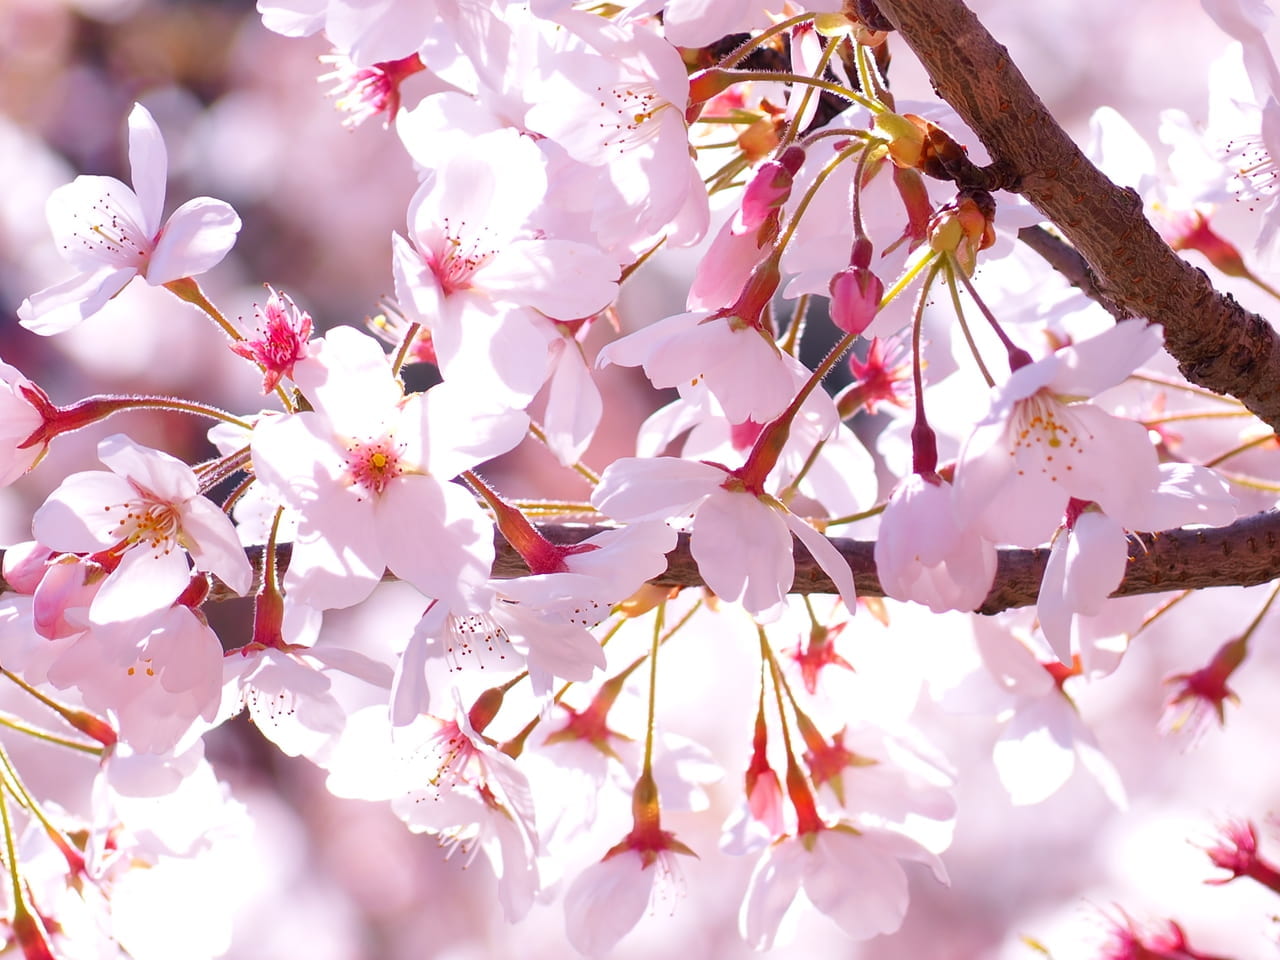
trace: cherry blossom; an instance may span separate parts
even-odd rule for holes
[[[790,544],[792,533],[802,542],[832,579],[849,609],[853,611],[856,597],[850,568],[827,539],[772,498],[735,488],[731,475],[722,466],[663,457],[650,459],[621,458],[609,466],[592,495],[592,504],[609,516],[625,522],[672,518],[691,513],[691,552],[708,586],[723,599],[741,603],[747,611],[766,621],[780,615],[794,577],[794,561]]]
[[[439,164],[413,197],[408,212],[410,239],[393,235],[397,298],[410,317],[429,327],[445,380],[465,381],[476,394],[492,404],[524,408],[548,376],[548,349],[558,337],[551,320],[571,321],[589,317],[606,307],[616,294],[617,267],[599,251],[583,243],[546,236],[531,219],[546,190],[545,160],[533,142],[508,129],[471,139]]]
[[[228,204],[204,196],[188,201],[162,221],[168,167],[166,150],[158,126],[144,107],[136,103],[129,117],[129,152],[133,189],[109,176],[82,176],[51,194],[47,207],[48,220],[61,255],[79,271],[75,277],[33,294],[17,310],[22,325],[39,334],[52,335],[69,329],[98,311],[135,276],[143,276],[149,285],[158,286],[206,272],[218,264],[230,250],[240,227],[240,219]]]
[[[801,891],[813,906],[836,922],[847,936],[859,941],[897,930],[905,916],[908,900],[907,876],[899,861],[910,860],[929,865],[939,882],[947,882],[946,870],[936,856],[903,835],[884,830],[857,827],[841,822],[774,843],[756,864],[739,915],[739,930],[746,942],[757,950],[773,947],[781,922]]]
[[[1095,337],[1067,347],[1015,371],[1004,384],[994,390],[990,410],[966,440],[956,470],[954,499],[959,515],[973,518],[973,529],[989,541],[1031,547],[1045,542],[1058,524],[1070,497],[1098,503],[1105,513],[1122,515],[1159,485],[1156,455],[1142,424],[1112,416],[1094,404],[1082,400],[1120,382],[1159,348],[1160,331],[1139,320],[1128,320]]]
[[[140,446],[125,435],[117,434],[104,439],[98,446],[99,457],[112,471],[71,474],[49,497],[35,515],[32,527],[38,540],[56,551],[105,554],[114,566],[91,603],[90,618],[97,623],[125,621],[167,608],[186,588],[189,577],[188,553],[197,570],[213,573],[242,595],[252,584],[252,571],[229,518],[210,500],[199,494],[199,481],[189,466],[165,453]]]
[[[450,383],[408,397],[392,375],[388,359],[376,341],[352,328],[339,327],[312,344],[310,357],[295,365],[294,378],[310,399],[315,410],[262,419],[253,433],[252,450],[257,476],[277,500],[298,511],[301,521],[284,587],[293,598],[323,609],[348,606],[366,598],[387,567],[428,595],[460,604],[459,584],[484,582],[493,560],[492,524],[468,493],[449,481],[458,473],[511,448],[523,437],[528,421],[521,413],[476,411],[469,417],[458,414],[471,406]],[[435,545],[431,552],[419,548],[425,538]]]
[[[233,342],[229,347],[235,353],[258,364],[263,370],[263,394],[271,393],[284,377],[292,377],[293,365],[307,355],[307,343],[311,336],[312,320],[310,314],[299,309],[289,297],[268,287],[270,293],[266,306],[255,305],[255,318],[259,324],[256,338]]]
[[[877,571],[887,596],[922,603],[935,612],[976,609],[987,596],[996,572],[996,547],[966,524],[954,503],[952,484],[932,481],[915,472],[897,484],[883,513],[875,550]]]

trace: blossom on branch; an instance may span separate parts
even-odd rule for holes
[[[31,295],[17,310],[22,325],[45,336],[66,331],[95,313],[137,275],[156,287],[206,272],[221,262],[233,245],[242,222],[230,205],[204,196],[188,201],[162,221],[168,165],[166,149],[158,127],[147,109],[136,103],[129,117],[129,152],[133,189],[111,176],[80,176],[48,197],[47,218],[62,257],[79,271],[76,276]]]

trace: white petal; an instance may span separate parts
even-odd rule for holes
[[[639,856],[628,852],[611,857],[588,868],[579,875],[566,893],[564,904],[567,937],[574,948],[587,957],[599,957],[609,952],[639,921],[649,901],[657,868],[642,869]]]
[[[164,452],[138,444],[125,434],[112,434],[98,443],[98,458],[114,472],[161,500],[177,504],[198,495],[199,483],[194,473],[186,463]]]
[[[783,516],[751,494],[731,492],[717,486],[697,509],[690,545],[691,553],[708,587],[725,600],[739,602],[750,613],[762,619],[773,619],[794,580],[794,559],[790,534]]]
[[[186,202],[171,215],[161,231],[146,271],[147,283],[159,285],[182,278],[200,275],[220,263],[233,246],[241,225],[240,218],[231,206],[222,201],[206,197],[199,197]]]
[[[138,273],[137,268],[105,265],[93,272],[80,274],[33,294],[18,307],[17,314],[22,326],[39,335],[48,336],[69,330],[96,313]]]
[[[128,117],[129,137],[129,155],[133,187],[140,203],[143,224],[149,237],[154,237],[161,224],[167,179],[167,153],[160,130],[148,110],[136,102]]]
[[[809,855],[796,840],[786,840],[770,847],[757,863],[750,879],[747,891],[739,912],[739,932],[748,945],[757,950],[772,949],[784,917],[795,900]]]
[[[650,519],[669,519],[688,512],[702,499],[726,479],[725,470],[704,463],[667,457],[649,459],[620,458],[606,468],[591,498],[592,505],[611,518],[626,522]]]
[[[1072,708],[1061,695],[1050,694],[1034,701],[1026,702],[1019,708],[995,745],[993,757],[1001,782],[1015,805],[1028,805],[1040,802],[1056,792],[1067,780],[1074,768],[1076,755],[1073,749],[1071,717]]]
[[[802,519],[788,512],[783,516],[789,528],[806,547],[822,569],[830,576],[847,608],[851,614],[856,612],[856,590],[852,571],[848,563],[827,538],[812,527]]]

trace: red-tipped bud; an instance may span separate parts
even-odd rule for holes
[[[883,284],[876,275],[864,267],[851,266],[835,274],[830,282],[829,289],[831,297],[830,314],[835,325],[848,334],[859,335],[868,327],[879,311],[884,289]]]
[[[740,211],[735,218],[733,229],[734,234],[743,234],[759,228],[769,215],[780,209],[790,195],[795,173],[804,162],[804,152],[800,147],[791,146],[780,157],[762,164],[744,190]]]

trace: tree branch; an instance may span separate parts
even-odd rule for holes
[[[1225,586],[1252,586],[1280,577],[1280,511],[1271,510],[1248,517],[1221,528],[1180,529],[1131,535],[1128,561],[1124,579],[1112,596],[1116,597]],[[1046,549],[1003,549],[998,552],[998,565],[994,586],[978,612],[988,614],[1035,604],[1048,554]],[[850,565],[860,595],[884,597],[874,562],[874,542],[832,537],[831,541]],[[668,555],[668,569],[652,582],[661,586],[699,587],[704,584],[689,550],[688,534],[682,534],[676,548]],[[796,569],[792,593],[837,593],[836,587],[803,547],[797,543],[794,548]],[[493,575],[503,580],[528,575],[529,570],[512,547],[498,534]],[[577,543],[602,531],[604,527],[581,524],[539,525],[539,531],[555,543]],[[215,580],[209,599],[224,600],[235,597],[226,586]],[[259,582],[263,549],[257,546],[248,551]],[[287,568],[291,544],[280,546],[280,568]]]
[[[1126,312],[1162,324],[1167,348],[1188,381],[1235,397],[1273,429],[1280,428],[1280,338],[1265,320],[1214,289],[1205,274],[1176,255],[1143,216],[1142,199],[1131,189],[1119,189],[1092,164],[1056,122],[1001,46],[960,0],[876,0],[880,13],[897,29],[929,73],[936,93],[948,102],[980,138],[993,159],[994,184],[1021,193],[1060,230],[1088,264],[1104,297]]]

